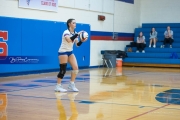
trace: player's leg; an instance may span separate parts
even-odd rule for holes
[[[170,48],[172,48],[173,39],[171,38],[169,38]]]
[[[144,43],[140,43],[140,48],[142,49],[142,53],[145,53],[144,47],[145,49],[145,44]]]
[[[72,69],[71,78],[71,82],[74,82],[77,74],[78,74],[79,70],[78,72],[78,66],[76,58],[74,54],[71,54],[69,57],[68,61],[70,64],[73,70]]]
[[[151,37],[149,47],[151,47],[152,43],[152,39]]]
[[[68,60],[68,56],[66,55],[61,55],[57,57],[59,58],[59,64],[60,68],[59,72],[57,76],[57,84],[55,90],[56,91],[61,92],[65,92],[68,90],[66,90],[62,87],[61,82],[66,72],[66,69]]]
[[[137,49],[136,53],[139,53],[140,47],[140,43],[137,43]]]
[[[156,38],[153,38],[153,43],[154,43],[153,47],[156,48],[156,40],[157,42]]]
[[[61,55],[57,58],[59,58],[59,62],[60,70],[57,76],[58,78],[57,83],[60,84],[61,84],[61,80],[62,80],[66,72],[66,69],[68,60],[68,56],[66,55]]]
[[[77,75],[79,71],[78,68],[78,66],[76,58],[74,54],[71,54],[68,59],[68,61],[70,64],[73,70],[72,69],[71,76],[71,80],[68,88],[76,92],[80,91],[76,88],[74,83]]]
[[[165,38],[163,42],[163,47],[162,47],[163,49],[168,41],[168,38]]]

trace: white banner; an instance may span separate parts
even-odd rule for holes
[[[45,10],[49,11],[53,11],[57,12],[58,10],[58,0],[19,0],[19,7],[27,8],[34,9]]]

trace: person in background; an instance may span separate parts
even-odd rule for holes
[[[137,49],[136,53],[139,53],[139,50],[142,49],[142,53],[145,53],[145,50],[144,49],[146,45],[144,44],[146,44],[145,39],[145,35],[144,37],[142,32],[140,32],[138,37],[137,38]]]
[[[149,47],[151,47],[152,43],[154,44],[153,47],[156,48],[157,37],[157,33],[155,29],[156,28],[152,28],[151,32],[150,33],[150,42]]]
[[[173,39],[173,32],[170,28],[170,26],[167,26],[167,29],[164,33],[165,38],[163,44],[162,46],[161,44],[161,48],[165,48],[163,47],[167,44],[165,43],[168,43],[170,44],[170,48],[172,48],[172,44],[174,40]]]

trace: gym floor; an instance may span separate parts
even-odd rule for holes
[[[101,68],[80,70],[76,80],[76,87],[81,91],[77,92],[73,92],[69,91],[65,93],[53,92],[56,84],[56,78],[57,72],[38,74],[9,77],[0,77],[0,120],[180,120],[180,69],[160,68],[152,68],[130,67],[119,67],[114,69]],[[67,89],[70,77],[70,71],[68,71],[62,83],[63,87]]]

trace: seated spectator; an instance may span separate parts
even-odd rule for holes
[[[140,32],[138,37],[137,38],[137,51],[135,52],[139,53],[139,50],[142,49],[142,53],[145,53],[145,50],[144,50],[146,42],[145,44],[145,35],[144,37],[142,32]]]
[[[163,44],[162,46],[161,44],[161,48],[165,48],[163,47],[167,44],[165,43],[168,43],[170,44],[170,48],[172,48],[172,44],[174,40],[173,39],[173,32],[170,28],[170,26],[168,26],[166,31],[164,33],[165,38]]]
[[[155,28],[152,28],[151,32],[150,33],[150,42],[149,47],[151,47],[153,41],[154,46],[153,44],[154,49],[156,47],[157,37],[157,31],[156,33]]]

